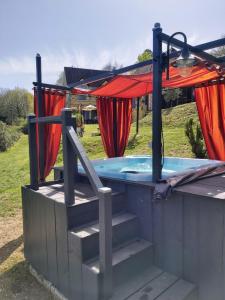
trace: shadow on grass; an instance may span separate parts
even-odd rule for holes
[[[128,150],[133,149],[139,144],[138,138],[138,134],[134,134],[134,136],[133,137],[129,139],[127,146],[127,149],[130,149]]]
[[[28,270],[28,266],[26,262],[24,261],[20,262],[7,271],[3,272],[0,276],[0,283],[3,287],[3,289],[1,289],[1,293],[2,291],[4,296],[5,295],[9,297],[10,294],[14,295],[22,292],[24,288],[24,284],[29,285],[29,281],[33,279],[28,277],[31,277]]]
[[[23,261],[16,264],[10,269],[4,272],[0,276],[0,299],[9,300],[15,299],[20,300],[30,299],[35,300],[52,300],[54,299],[50,293],[36,281],[36,279],[30,274],[29,270],[28,263]]]
[[[16,239],[9,242],[2,247],[0,249],[0,264],[1,264],[16,250],[23,242],[23,234]]]
[[[164,115],[168,115],[173,112],[173,108],[175,107],[169,107],[171,108],[164,109],[163,112]]]

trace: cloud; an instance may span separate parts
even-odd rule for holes
[[[59,75],[63,70],[64,66],[68,66],[98,69],[100,69],[108,63],[116,64],[124,66],[135,63],[138,55],[147,48],[151,48],[151,42],[150,37],[137,41],[130,47],[121,43],[120,45],[116,46],[112,49],[102,49],[97,53],[91,53],[83,49],[76,50],[63,48],[57,51],[52,51],[52,49],[48,49],[41,53],[42,57],[42,67],[43,81],[49,83],[55,83]],[[33,81],[35,81],[35,56],[28,55],[18,57],[5,57],[4,59],[0,59],[0,76],[3,78],[7,78],[7,82],[11,78],[12,82],[7,83],[7,86],[12,86],[13,88],[18,81],[23,86],[27,88],[28,77],[30,80],[30,86]],[[16,83],[14,82],[16,77]]]

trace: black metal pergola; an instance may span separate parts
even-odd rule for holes
[[[185,46],[190,53],[210,64],[219,66],[222,70],[225,66],[225,57],[216,57],[205,51],[215,48],[220,47],[225,45],[225,38],[219,39],[195,46],[189,45],[185,40],[184,42],[174,38],[175,34],[171,36],[164,33],[159,23],[156,23],[153,29],[153,59],[138,63],[112,71],[106,71],[94,76],[82,80],[66,86],[49,84],[42,82],[41,67],[41,56],[37,53],[36,60],[36,74],[37,81],[32,83],[37,88],[38,110],[39,117],[43,117],[43,109],[42,88],[46,88],[69,91],[77,87],[106,79],[110,79],[118,75],[152,64],[153,66],[153,87],[152,120],[152,168],[153,182],[157,182],[161,179],[162,169],[162,117],[161,113],[162,105],[162,73],[168,66],[169,59],[178,57],[181,54],[179,50],[169,53],[169,56],[162,52],[162,43],[168,44],[182,50]],[[44,137],[44,125],[40,123],[39,130],[40,173],[40,179],[44,178]],[[177,34],[181,34],[179,31]]]

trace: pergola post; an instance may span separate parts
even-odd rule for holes
[[[41,58],[40,54],[37,54],[36,57],[36,69],[37,89],[37,103],[38,117],[44,117],[44,107],[42,91],[42,77],[41,62]],[[44,161],[45,159],[44,154],[45,156],[44,147],[44,124],[38,124],[38,131],[39,151],[39,163],[40,181],[43,182],[44,180]]]
[[[161,161],[162,163],[162,150],[161,139],[162,125],[161,106],[162,96],[161,98],[162,90],[162,45],[161,36],[162,30],[159,23],[156,23],[153,29],[153,88],[152,111],[152,178],[153,182],[157,182],[161,178],[162,166]]]
[[[33,114],[29,114],[27,118],[28,126],[28,132],[29,152],[29,156],[30,176],[30,185],[32,189],[37,190],[38,190],[38,161],[37,154],[36,135],[36,123],[31,123],[31,120],[35,119],[35,115]]]

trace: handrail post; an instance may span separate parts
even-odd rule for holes
[[[74,188],[75,174],[77,167],[77,162],[75,154],[73,148],[69,139],[67,135],[67,131],[66,127],[69,126],[73,126],[72,112],[71,109],[65,108],[62,111],[62,135],[63,153],[64,175],[64,188],[65,202],[67,206],[73,205],[75,203],[74,192]]]
[[[29,154],[30,174],[30,184],[32,189],[37,190],[38,190],[38,161],[37,152],[36,133],[36,123],[31,123],[31,120],[35,118],[35,116],[34,114],[30,114],[27,116],[28,128],[28,136],[29,150]]]
[[[100,268],[100,273],[102,277],[102,284],[101,299],[108,299],[112,294],[112,192],[111,188],[103,187],[98,189],[99,195],[99,246]]]

